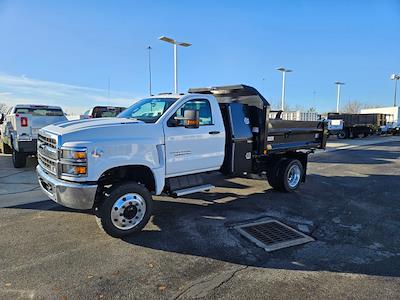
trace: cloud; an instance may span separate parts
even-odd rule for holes
[[[71,114],[81,114],[85,110],[96,105],[111,105],[130,106],[134,101],[132,96],[127,93],[114,91],[110,91],[110,98],[107,90],[78,86],[55,82],[41,80],[29,78],[25,75],[20,76],[16,76],[0,73],[0,103],[5,103],[8,105],[13,105],[21,103],[44,104],[61,106],[67,112]]]

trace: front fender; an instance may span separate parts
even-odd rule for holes
[[[156,194],[160,194],[164,188],[165,176],[164,145],[156,145],[152,143],[137,143],[133,144],[129,143],[120,143],[116,144],[98,144],[93,147],[88,146],[88,178],[85,180],[97,182],[103,173],[113,168],[128,166],[144,166],[148,168],[152,171],[154,177]]]

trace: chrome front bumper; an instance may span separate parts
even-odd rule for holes
[[[93,184],[74,183],[61,180],[53,177],[47,174],[39,164],[36,169],[40,186],[43,191],[49,198],[58,203],[62,205],[70,208],[79,209],[91,209],[94,204],[97,187],[97,185]]]

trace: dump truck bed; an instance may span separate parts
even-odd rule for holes
[[[292,121],[277,119],[271,119],[266,122],[268,126],[266,139],[267,145],[267,153],[282,152],[296,150],[308,150],[325,148],[326,144],[326,125],[324,122],[316,121]]]

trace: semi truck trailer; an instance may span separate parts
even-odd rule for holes
[[[111,236],[118,237],[136,233],[145,226],[151,215],[153,204],[152,195],[163,194],[177,198],[189,194],[213,189],[210,173],[218,172],[228,176],[250,176],[254,174],[264,177],[274,189],[285,192],[294,192],[306,178],[308,155],[317,149],[325,149],[327,135],[326,122],[288,121],[280,119],[269,119],[270,104],[255,88],[244,85],[227,86],[190,89],[186,94],[165,94],[142,99],[114,118],[105,118],[73,121],[45,127],[39,132],[38,152],[39,163],[37,170],[40,187],[49,198],[64,206],[77,209],[93,209],[99,226]]]

